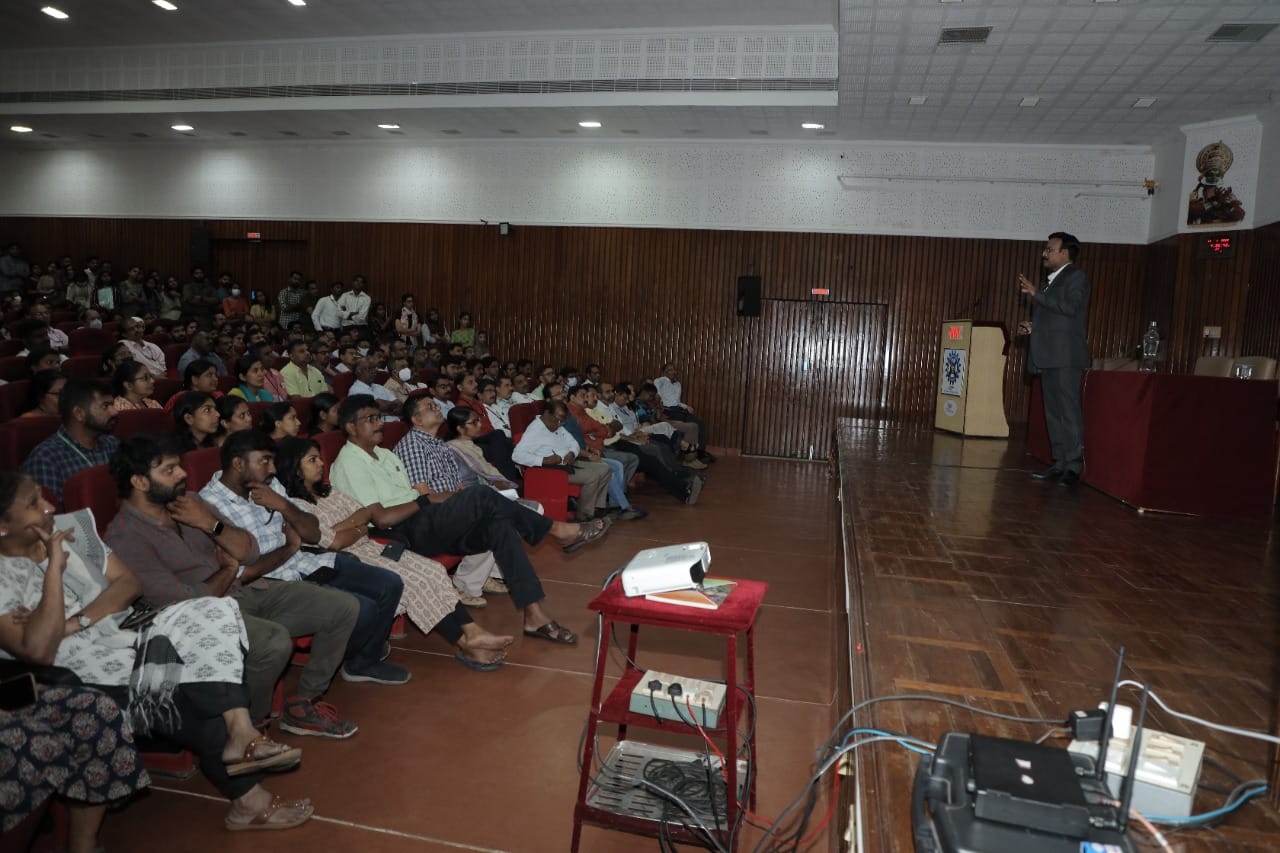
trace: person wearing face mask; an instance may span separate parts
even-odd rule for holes
[[[221,301],[221,312],[229,323],[242,323],[248,315],[250,309],[239,284],[233,282],[229,289],[229,295]]]

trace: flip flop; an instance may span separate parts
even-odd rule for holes
[[[505,660],[498,660],[485,663],[468,658],[461,650],[457,650],[454,657],[457,662],[470,669],[481,672],[489,672],[497,670],[504,664]]]
[[[226,830],[234,831],[286,830],[300,826],[310,820],[314,812],[314,808],[307,799],[295,801],[287,801],[275,794],[270,805],[247,822],[241,823],[228,820],[224,822]],[[301,810],[303,815],[300,819],[287,822],[271,822],[271,818],[277,811],[288,808],[296,808]]]
[[[554,643],[571,645],[577,643],[577,636],[553,620],[537,629],[524,629],[523,634],[527,637],[545,640]]]
[[[599,527],[596,522],[582,522],[578,533],[570,544],[563,546],[564,553],[572,553],[604,536],[611,526],[611,519],[606,517],[598,520]]]
[[[245,749],[243,759],[238,762],[226,762],[225,770],[228,776],[237,776],[264,770],[285,770],[295,766],[301,762],[302,750],[298,748],[289,748],[262,758],[254,758],[255,750],[262,745],[281,745],[264,735],[258,735],[249,742]]]

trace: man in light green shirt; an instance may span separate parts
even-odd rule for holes
[[[505,498],[497,491],[486,486],[475,486],[448,493],[419,495],[412,486],[397,455],[379,445],[383,436],[383,415],[371,395],[351,395],[339,407],[339,423],[348,439],[332,465],[330,477],[334,487],[367,506],[373,504],[410,510],[404,519],[389,529],[425,557],[441,554],[474,554],[491,551],[503,573],[514,605],[523,611],[524,636],[565,644],[577,643],[577,635],[557,623],[542,605],[546,594],[522,544],[536,545],[549,534],[569,553],[603,537],[609,528],[608,518],[579,524],[552,521]]]
[[[305,340],[298,339],[289,344],[288,354],[290,361],[280,370],[289,396],[311,397],[330,390],[323,373],[312,364],[309,347]]]

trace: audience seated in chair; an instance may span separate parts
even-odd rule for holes
[[[206,777],[232,804],[225,822],[228,829],[281,829],[306,823],[313,811],[308,801],[284,802],[260,786],[261,772],[297,766],[302,751],[272,741],[253,727],[243,689],[245,630],[238,608],[224,600],[203,595],[164,609],[140,632],[121,630],[120,623],[142,586],[117,553],[104,554],[91,525],[75,525],[72,515],[56,530],[53,510],[29,476],[0,471],[0,615],[0,654],[33,664],[61,666],[71,670],[84,684],[102,689],[122,703],[134,731],[162,735],[194,750]]]
[[[556,623],[543,604],[545,594],[520,540],[536,545],[549,534],[570,552],[602,537],[608,529],[607,521],[578,524],[555,522],[510,502],[488,487],[473,487],[445,494],[420,495],[411,485],[398,456],[379,445],[382,435],[382,414],[375,401],[369,396],[353,396],[342,402],[339,419],[348,438],[331,469],[331,483],[367,507],[377,503],[396,513],[397,522],[390,528],[422,555],[493,553],[501,568],[514,605],[523,611],[524,635],[560,643],[576,643],[578,636]]]
[[[59,369],[38,371],[32,378],[28,386],[28,398],[21,417],[36,417],[59,416],[58,404],[60,393],[67,380]]]
[[[569,396],[568,405],[570,418],[565,425],[566,430],[576,438],[581,448],[580,453],[583,458],[600,462],[608,466],[612,472],[608,487],[609,502],[616,515],[625,520],[637,520],[646,517],[646,512],[631,505],[626,493],[630,480],[638,468],[638,458],[632,454],[618,452],[604,445],[606,440],[612,438],[609,429],[587,414],[588,386],[576,385]]]
[[[60,501],[63,485],[68,477],[81,469],[108,462],[118,446],[118,440],[110,434],[116,424],[113,398],[102,384],[93,380],[72,378],[66,381],[59,395],[59,415],[63,423],[56,432],[36,446],[22,463],[22,470],[47,489]]]
[[[566,469],[568,482],[580,486],[582,491],[577,505],[576,518],[580,521],[590,520],[597,509],[604,509],[612,475],[610,467],[597,461],[580,458],[581,447],[578,442],[564,427],[569,415],[567,405],[559,400],[546,400],[541,415],[530,423],[513,452],[513,461],[529,469],[546,466]]]
[[[278,441],[286,437],[296,437],[300,432],[301,424],[293,405],[287,401],[270,404],[259,414],[257,429],[267,435],[274,441]]]
[[[152,408],[158,409],[163,407],[154,397],[156,378],[145,365],[131,359],[122,363],[116,370],[112,378],[112,389],[114,394],[113,407],[116,412]]]

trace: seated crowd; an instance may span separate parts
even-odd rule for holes
[[[409,671],[387,660],[399,616],[451,643],[458,664],[481,673],[500,669],[515,638],[488,632],[469,612],[487,605],[484,595],[506,595],[522,615],[524,637],[574,645],[578,636],[557,621],[525,547],[549,538],[570,553],[605,536],[613,521],[645,518],[627,494],[639,472],[680,503],[695,504],[707,476],[706,427],[683,398],[676,368],[665,364],[654,382],[607,382],[598,363],[584,370],[497,359],[465,311],[450,332],[433,309],[421,318],[407,293],[397,315],[372,302],[361,276],[323,296],[295,272],[274,301],[259,292],[247,299],[228,272],[209,282],[197,267],[186,285],[132,267],[117,284],[108,265],[92,258],[82,270],[66,260],[49,266],[8,308],[12,356],[25,360],[18,412],[42,438],[0,472],[0,662],[61,673],[67,688],[18,713],[0,712],[0,726],[45,726],[66,706],[92,709],[95,728],[121,731],[111,778],[76,787],[65,780],[80,769],[71,756],[75,733],[65,732],[67,759],[39,780],[23,779],[21,804],[32,812],[53,793],[71,801],[70,851],[92,851],[107,804],[148,784],[129,732],[176,742],[194,752],[205,775],[228,800],[227,830],[282,829],[304,824],[314,812],[309,800],[285,800],[263,787],[264,774],[298,766],[302,751],[267,736],[273,718],[282,733],[340,739],[356,735],[359,726],[324,698],[333,679],[398,686],[411,680]],[[119,500],[109,519],[61,511],[69,477],[101,465]],[[551,517],[526,481],[530,469],[553,468],[580,492],[564,517]],[[94,330],[101,367],[87,376],[65,367],[81,329]],[[278,684],[302,637],[310,645],[295,693],[279,702]],[[121,425],[135,418],[160,418],[166,430],[125,431]],[[213,466],[192,483],[197,465]]]

